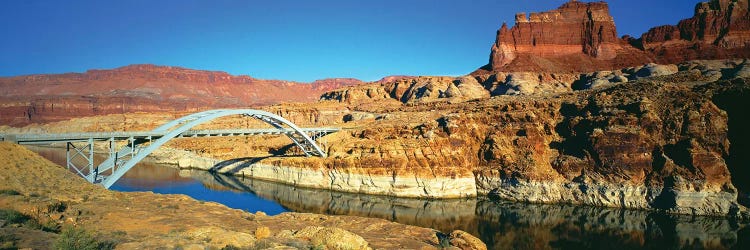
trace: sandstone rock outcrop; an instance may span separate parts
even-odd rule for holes
[[[584,3],[573,0],[554,10],[531,14],[527,17],[525,13],[516,14],[515,26],[509,29],[506,23],[498,30],[495,42],[492,46],[489,63],[471,74],[477,76],[501,72],[511,72],[586,73],[605,70],[613,70],[651,63],[674,64],[690,60],[745,58],[750,57],[750,17],[748,10],[748,0],[713,0],[697,4],[693,17],[681,21],[676,25],[667,25],[652,28],[638,39],[627,35],[618,39],[613,18],[609,13],[608,5],[603,2]]]
[[[32,123],[56,121],[77,117],[134,112],[150,112],[159,111],[186,112],[214,108],[258,106],[287,102],[301,102],[314,101],[324,92],[342,87],[364,83],[358,80],[347,78],[323,79],[308,84],[288,81],[255,79],[249,76],[234,76],[224,72],[195,70],[177,67],[146,65],[131,65],[111,70],[90,70],[85,73],[73,73],[49,75],[35,75],[0,78],[0,124],[17,126]]]
[[[670,75],[678,72],[678,67],[675,65],[660,65],[651,63],[646,65],[645,65],[635,72],[634,76],[635,79],[642,78],[658,76]]]
[[[392,81],[388,81],[377,84],[367,84],[360,87],[342,89],[325,93],[321,96],[320,100],[328,100],[342,102],[351,104],[368,103],[383,101],[400,103],[431,102],[443,100],[458,101],[462,101],[476,99],[488,98],[490,94],[475,78],[470,76],[456,77],[437,77],[422,76],[413,78],[403,78]]]
[[[371,249],[366,241],[360,236],[340,228],[330,228],[309,226],[295,233],[296,238],[297,237],[308,239],[316,246],[323,246],[328,249],[345,250],[343,249],[366,250]]]
[[[541,94],[547,94],[567,92],[571,91],[571,84],[580,78],[577,74],[544,73],[532,72],[515,72],[509,73],[500,72],[492,74],[476,76],[478,81],[482,82],[484,87],[490,92],[492,96],[503,95],[518,95]]]
[[[487,250],[486,245],[479,239],[466,232],[459,230],[455,230],[449,234],[450,244],[459,248],[463,250]]]
[[[489,64],[479,72],[516,72],[521,71],[562,73],[577,72],[588,72],[618,68],[639,64],[648,61],[647,56],[617,37],[614,20],[609,13],[608,5],[603,2],[584,3],[576,1],[571,1],[564,4],[555,10],[537,13],[532,13],[527,17],[525,13],[516,14],[515,26],[509,29],[505,23],[498,31],[496,39],[491,51]]]
[[[643,34],[639,42],[644,50],[654,55],[659,63],[676,63],[688,60],[703,59],[738,58],[745,58],[750,57],[750,16],[748,0],[712,0],[707,2],[697,3],[693,17],[681,21],[676,25],[667,25],[654,28]]]
[[[490,193],[506,199],[534,202],[568,202],[619,207],[662,208],[681,213],[722,214],[737,210],[736,191],[730,179],[730,171],[742,171],[735,167],[727,167],[725,158],[729,148],[727,133],[727,114],[714,104],[710,96],[725,92],[743,92],[747,88],[746,79],[739,78],[694,86],[682,82],[701,82],[703,75],[686,73],[664,76],[655,80],[639,80],[633,83],[615,85],[593,92],[584,92],[547,99],[527,97],[492,99],[477,103],[465,103],[442,107],[437,118],[417,118],[416,113],[402,115],[391,113],[393,119],[403,125],[405,117],[411,117],[412,125],[398,129],[386,120],[352,135],[365,139],[340,149],[335,146],[329,152],[332,157],[348,158],[355,154],[359,162],[382,161],[393,158],[402,149],[389,147],[392,142],[420,141],[429,146],[420,148],[421,153],[432,152],[425,155],[407,156],[407,162],[419,162],[423,158],[428,160],[436,157],[444,162],[462,162],[457,165],[442,163],[429,164],[430,168],[444,166],[460,173],[469,170],[459,166],[473,166],[478,193]],[[416,106],[399,108],[409,113],[433,108]],[[329,160],[328,166],[343,167],[341,160]],[[635,69],[626,70],[630,75],[640,71]]]

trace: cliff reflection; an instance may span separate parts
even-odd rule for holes
[[[747,246],[748,237],[738,237],[738,231],[747,234],[743,226],[722,218],[670,215],[653,212],[567,205],[526,204],[480,198],[471,199],[429,200],[366,195],[299,188],[281,184],[192,170],[191,175],[209,188],[230,189],[246,192],[274,201],[295,212],[362,216],[385,219],[401,223],[433,228],[446,232],[459,229],[479,237],[492,249],[612,249],[655,248],[663,249],[684,248],[726,249]]]

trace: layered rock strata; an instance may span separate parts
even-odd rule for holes
[[[77,117],[138,112],[190,112],[213,108],[242,107],[274,104],[284,102],[305,102],[317,100],[320,94],[333,89],[364,83],[358,80],[347,78],[326,79],[308,83],[258,79],[247,76],[234,76],[224,72],[195,70],[177,67],[146,65],[131,65],[111,70],[90,70],[84,73],[74,73],[47,75],[35,75],[0,78],[0,124],[17,126],[32,123],[52,122]]]
[[[375,102],[390,101],[396,101],[405,103],[416,102],[432,102],[440,100],[444,100],[463,101],[473,99],[481,99],[491,96],[475,78],[469,76],[459,77],[440,77],[422,76],[420,77],[398,79],[391,81],[384,81],[377,84],[372,84],[362,85],[362,87],[341,89],[341,91],[332,91],[324,93],[320,99],[323,100],[334,100],[339,102],[352,103],[357,103],[361,101]]]
[[[655,55],[659,63],[674,63],[697,59],[736,58],[745,58],[750,57],[750,21],[749,2],[745,0],[714,0],[707,2],[697,3],[694,16],[680,21],[677,25],[669,25],[652,28],[641,37],[636,43],[648,53]]]
[[[361,166],[371,162],[390,162],[404,154],[407,161],[402,167],[419,165],[422,160],[433,162],[428,168],[445,167],[461,173],[472,172],[478,194],[489,193],[505,199],[533,202],[564,202],[632,208],[665,209],[673,212],[699,214],[724,214],[737,212],[741,207],[736,202],[737,195],[726,160],[729,156],[728,123],[727,113],[717,107],[712,98],[730,93],[741,93],[748,87],[744,78],[705,83],[709,78],[697,71],[689,70],[681,74],[609,86],[600,90],[544,97],[494,98],[476,103],[470,102],[451,105],[440,104],[406,107],[383,118],[352,134],[344,154],[338,154],[335,145],[328,150],[333,159],[323,161],[328,168],[348,168],[342,159],[356,157]],[[398,146],[409,142],[424,143],[415,156]],[[739,167],[731,167],[732,171],[742,173]],[[314,165],[320,160],[309,160]],[[441,106],[442,112],[433,109]]]
[[[651,63],[671,64],[692,60],[746,58],[750,56],[750,19],[747,0],[713,0],[697,4],[693,17],[681,21],[676,25],[669,25],[654,27],[637,39],[627,35],[618,39],[614,20],[609,13],[608,5],[603,2],[584,3],[573,0],[554,10],[527,15],[523,12],[516,15],[515,25],[510,28],[504,23],[498,31],[495,42],[492,46],[489,63],[471,74],[478,75],[500,72],[516,72],[579,73],[618,69]]]
[[[224,159],[200,163],[182,162],[183,167],[195,167],[225,173],[286,183],[293,185],[343,191],[397,196],[446,198],[487,194],[510,200],[551,203],[556,202],[645,209],[660,209],[677,213],[712,215],[736,214],[745,209],[737,203],[738,192],[734,183],[744,184],[748,182],[740,165],[728,165],[728,161],[742,154],[730,154],[730,144],[748,139],[732,132],[743,129],[742,120],[733,119],[744,102],[740,96],[748,89],[747,78],[712,81],[699,71],[688,70],[675,74],[605,86],[596,89],[564,94],[536,96],[507,96],[454,103],[441,101],[371,105],[352,104],[354,111],[373,115],[359,120],[345,120],[351,111],[342,111],[338,125],[349,129],[321,138],[321,142],[329,158],[268,157],[262,156],[245,158],[246,154],[223,149],[237,143],[267,145],[269,153],[300,154],[282,138],[277,141],[265,139],[218,139],[206,142],[190,141],[174,145],[202,151],[202,155]],[[329,102],[317,104],[327,106]]]
[[[596,2],[586,3],[575,1],[571,1],[554,10],[530,14],[520,13],[516,15],[514,27],[510,28],[505,24],[498,30],[495,42],[492,47],[489,64],[483,69],[495,72],[512,72],[523,71],[561,73],[578,72],[586,72],[625,67],[648,62],[649,58],[643,53],[617,37],[617,33],[614,20],[610,14],[608,5],[603,2]]]

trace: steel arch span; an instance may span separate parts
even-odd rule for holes
[[[306,156],[315,156],[326,157],[326,153],[316,144],[314,140],[293,123],[279,116],[269,112],[259,110],[247,109],[221,109],[200,112],[188,115],[169,122],[151,131],[160,134],[157,139],[150,141],[151,143],[144,147],[140,145],[149,141],[130,139],[128,145],[116,152],[111,151],[109,158],[96,167],[92,173],[88,173],[84,178],[93,183],[101,183],[105,188],[109,188],[123,176],[128,171],[147,156],[170,140],[181,135],[183,133],[194,127],[222,117],[237,115],[242,115],[258,119],[270,125],[279,130],[286,135],[304,152]],[[111,171],[111,175],[108,176],[100,175],[106,171]]]

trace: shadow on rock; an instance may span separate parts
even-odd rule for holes
[[[269,156],[264,156],[262,157],[246,157],[227,160],[218,163],[211,167],[208,171],[212,173],[219,173],[234,174],[245,168],[249,167],[257,163],[262,160],[271,157]]]

